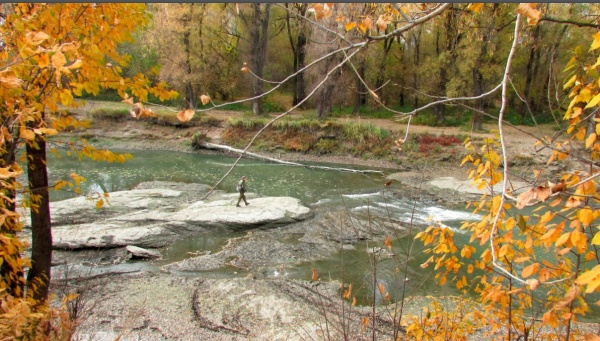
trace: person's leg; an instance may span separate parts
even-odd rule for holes
[[[245,194],[242,194],[242,197],[246,206],[249,205],[249,204],[246,199]]]
[[[240,193],[236,206],[237,206],[238,208],[241,201],[243,197],[245,202],[244,194],[242,193]]]

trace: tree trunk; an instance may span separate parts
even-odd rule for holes
[[[262,107],[263,101],[262,97],[257,97],[263,93],[263,83],[259,78],[263,78],[263,73],[266,57],[268,35],[267,37],[268,30],[270,10],[271,3],[264,4],[264,11],[261,10],[261,3],[252,3],[253,13],[253,25],[250,29],[250,33],[252,48],[252,53],[251,57],[252,63],[252,70],[257,77],[253,77],[252,81],[253,95],[255,98],[252,103],[253,113],[255,115],[261,115],[263,111]]]
[[[539,58],[538,46],[538,39],[540,35],[540,26],[535,26],[533,34],[533,39],[526,68],[526,76],[525,85],[523,93],[523,98],[531,104],[533,100],[532,98],[530,102],[530,97],[531,85],[534,78],[534,64],[537,64],[536,59]],[[526,103],[521,102],[520,109],[521,118],[525,118],[528,112]],[[535,69],[537,69],[536,65]]]
[[[354,98],[354,106],[352,114],[359,114],[360,110],[360,107],[366,103],[366,95],[365,97],[366,88],[361,79],[364,80],[365,76],[366,64],[366,60],[362,59],[358,68],[358,73],[355,80],[356,82],[356,90]]]
[[[385,103],[383,91],[384,80],[387,62],[387,58],[392,46],[394,41],[394,37],[391,37],[384,40],[383,44],[383,55],[381,58],[378,70],[375,84],[376,92],[379,97],[381,101]]]
[[[296,20],[298,26],[297,29],[298,30],[295,42],[292,33],[289,11],[286,14],[286,24],[289,38],[294,58],[293,63],[293,69],[294,73],[305,67],[306,52],[308,41],[308,30],[309,26],[305,25],[304,21]],[[292,81],[293,93],[293,100],[292,105],[295,106],[305,99],[306,96],[305,91],[305,87],[304,72],[301,72],[294,77]],[[308,9],[308,3],[302,3],[297,5],[298,12],[301,16],[305,16]],[[285,7],[288,7],[287,2]]]
[[[411,36],[413,40],[414,47],[413,62],[414,67],[413,70],[413,85],[412,83],[414,94],[413,101],[413,105],[415,109],[418,107],[418,95],[416,91],[418,88],[418,70],[420,62],[420,38],[422,30],[422,26],[420,25],[417,30],[417,33],[413,33]]]
[[[191,27],[190,23],[191,23],[193,17],[194,3],[189,3],[189,14],[184,15],[182,19],[184,28],[183,40],[185,55],[185,61],[184,70],[186,74],[185,91],[186,100],[187,108],[195,109],[195,100],[196,96],[193,85],[191,81],[192,74],[191,57],[191,42],[190,44]]]
[[[13,243],[10,247],[7,247],[10,242],[16,241],[17,226],[18,222],[15,215],[10,214],[5,214],[6,217],[0,226],[0,233],[5,239],[0,239],[1,249],[6,250],[3,256],[3,261],[0,265],[0,275],[5,286],[8,294],[14,297],[22,297],[24,285],[23,280],[23,270],[20,264],[21,255],[19,249],[15,248]],[[2,193],[1,203],[1,207],[11,213],[16,213],[16,200],[15,179],[6,179],[7,186],[0,189]],[[9,167],[13,165],[15,161],[16,142],[12,142],[6,141],[5,147],[6,149],[1,160],[1,167]]]
[[[45,137],[35,134],[35,141],[26,143],[26,149],[28,164],[28,175],[29,189],[32,207],[31,212],[32,240],[32,257],[31,255],[32,266],[28,274],[28,295],[39,301],[47,300],[50,278],[50,272],[52,256],[52,240],[47,171],[46,164],[46,144]]]

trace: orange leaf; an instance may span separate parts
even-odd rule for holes
[[[558,301],[554,307],[556,309],[560,309],[565,307],[571,303],[581,292],[579,286],[575,285],[573,285],[562,299]]]
[[[376,24],[379,29],[380,30],[384,32],[387,27],[389,23],[389,22],[382,18],[384,17],[380,15],[376,23]]]
[[[517,196],[517,202],[516,206],[518,209],[522,209],[536,199],[536,193],[534,189],[533,188],[529,190],[525,192],[524,192]]]
[[[38,58],[38,65],[40,68],[44,68],[48,66],[50,63],[49,57],[47,53],[42,53]]]
[[[385,244],[389,250],[392,250],[392,246],[391,241],[389,235],[387,238],[386,236],[385,243]]]
[[[200,98],[203,105],[205,105],[210,102],[210,97],[206,95],[201,95]]]
[[[522,272],[522,276],[525,278],[529,277],[537,272],[539,268],[540,264],[536,262],[524,268]]]
[[[568,208],[573,208],[581,206],[582,202],[577,199],[576,199],[573,197],[569,197],[569,198],[565,203],[565,207]]]
[[[53,68],[59,69],[65,65],[66,63],[66,59],[63,53],[59,51],[55,53],[54,53],[51,58]]]
[[[352,291],[352,284],[350,284],[347,291],[344,292],[343,297],[344,298],[345,298],[349,299],[351,295]]]
[[[551,189],[547,187],[538,186],[535,190],[536,197],[541,201],[543,202],[548,198],[549,198],[552,193]]]
[[[471,11],[476,13],[480,11],[480,9],[486,4],[482,3],[472,3],[468,5],[467,9]]]
[[[539,21],[541,18],[541,12],[538,10],[534,8],[536,8],[536,4],[532,3],[523,3],[518,6],[517,11],[520,14],[527,16],[527,20],[529,25],[536,25]]]
[[[540,270],[538,274],[538,277],[541,282],[547,282],[550,278],[550,273],[548,269],[544,268]]]
[[[195,111],[191,109],[186,109],[188,110],[178,112],[177,115],[178,120],[182,122],[189,122],[193,117],[195,113]]]
[[[313,268],[312,273],[312,277],[310,278],[314,281],[316,281],[318,278],[316,268]]]
[[[354,22],[349,22],[345,24],[345,30],[348,31],[352,30],[355,26],[356,28],[356,23]]]
[[[102,208],[104,204],[104,201],[105,200],[101,199],[97,201],[95,207],[98,209]]]
[[[385,290],[385,289],[382,283],[379,283],[378,285],[378,289],[381,294],[383,294]]]
[[[122,100],[122,103],[125,103],[130,105],[134,105],[133,101],[134,99],[133,97],[129,97],[127,93],[126,92],[124,100]]]

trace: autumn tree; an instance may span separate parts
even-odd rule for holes
[[[52,253],[51,219],[49,208],[49,189],[65,186],[65,181],[49,185],[46,164],[46,151],[50,136],[67,127],[85,127],[86,123],[75,119],[62,109],[78,106],[76,97],[86,93],[97,94],[103,88],[115,89],[124,97],[127,92],[141,100],[147,100],[149,92],[163,100],[177,95],[160,84],[151,85],[145,75],[136,75],[130,78],[122,77],[120,73],[131,57],[117,53],[118,44],[132,39],[132,32],[145,26],[148,21],[144,4],[3,4],[4,23],[0,27],[2,42],[0,53],[0,111],[2,118],[0,153],[3,186],[1,252],[3,256],[2,277],[2,295],[10,295],[14,304],[24,297],[23,284],[31,302],[43,303],[47,299]],[[22,188],[16,180],[26,163],[28,184],[22,204],[30,208],[32,231],[32,252],[31,265],[20,257],[24,246],[16,234],[21,228],[17,211],[16,191]],[[82,141],[69,144],[76,155],[89,157],[97,160],[124,161],[125,156],[97,150]],[[137,115],[153,115],[138,104]],[[23,266],[29,266],[27,281],[23,278]],[[24,149],[23,158],[18,155]]]

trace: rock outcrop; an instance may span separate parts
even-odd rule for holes
[[[200,194],[207,192],[207,186],[195,184],[180,184],[168,182],[143,183],[133,190],[110,193],[107,205],[100,209],[96,209],[93,202],[81,197],[51,203],[54,248],[61,249],[104,248],[122,247],[130,245],[146,248],[164,247],[177,239],[215,229],[232,230],[241,230],[255,228],[271,228],[303,220],[313,216],[313,212],[301,203],[299,199],[288,197],[257,197],[251,193],[247,194],[250,206],[236,207],[237,194],[217,191],[206,200],[200,200]]]

